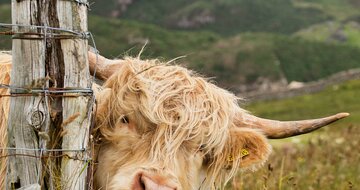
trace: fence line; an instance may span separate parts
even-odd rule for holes
[[[87,117],[90,128],[82,141],[82,146],[77,149],[48,149],[44,146],[44,142],[40,141],[39,146],[40,148],[4,147],[0,147],[1,152],[8,151],[37,151],[40,155],[12,153],[0,156],[0,160],[12,156],[34,157],[39,159],[39,169],[43,163],[42,162],[42,158],[52,158],[67,157],[70,159],[82,161],[84,162],[86,168],[90,168],[91,172],[93,170],[94,162],[92,158],[93,154],[92,153],[94,145],[94,139],[89,135],[90,148],[86,148],[85,142],[87,141],[87,137],[94,125],[94,121],[91,116],[91,115],[96,107],[96,100],[92,86],[95,82],[96,66],[93,75],[88,88],[69,87],[65,88],[49,88],[45,87],[47,83],[50,79],[41,79],[40,86],[37,84],[32,84],[23,87],[8,85],[10,84],[0,84],[0,88],[10,89],[10,94],[0,95],[0,100],[4,97],[39,96],[44,97],[39,103],[45,102],[46,106],[45,114],[44,118],[50,118],[49,111],[51,110],[48,97],[77,97],[81,96],[90,97],[87,109]],[[45,26],[13,24],[0,23],[0,29],[11,29],[6,31],[0,31],[0,35],[12,35],[12,39],[43,40],[44,40],[45,45],[48,39],[78,39],[91,40],[93,48],[92,49],[96,55],[96,65],[97,65],[99,58],[99,51],[97,50],[94,38],[91,32],[85,32],[81,33],[76,31],[60,28]],[[65,152],[73,152],[82,153],[82,159],[77,158],[77,153],[75,158],[65,154],[51,154],[45,155],[46,152],[52,153]],[[36,32],[15,32],[14,28],[18,29],[22,27],[31,29],[42,29],[44,33]],[[73,1],[81,5],[86,5],[89,9],[89,3],[78,0],[67,0],[69,1]],[[37,181],[40,182],[40,172],[36,177]],[[93,179],[92,172],[89,177],[89,181]],[[44,55],[47,48],[44,48]],[[35,131],[38,129],[33,126]],[[62,134],[58,134],[59,137]]]

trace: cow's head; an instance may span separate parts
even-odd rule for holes
[[[182,67],[164,64],[156,60],[142,60],[135,58],[127,58],[123,60],[111,61],[102,57],[98,57],[97,73],[100,78],[106,79],[105,88],[98,96],[99,104],[97,114],[97,128],[101,138],[101,142],[98,153],[98,164],[95,175],[97,187],[105,189],[164,190],[210,189],[223,186],[239,169],[254,169],[263,164],[270,154],[271,148],[266,138],[283,138],[310,132],[332,122],[347,116],[346,112],[329,117],[313,120],[284,122],[262,119],[251,115],[238,106],[238,98],[231,93],[214,85],[190,71]],[[90,68],[95,69],[96,56],[90,53]]]

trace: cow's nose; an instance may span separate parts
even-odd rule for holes
[[[175,190],[178,188],[174,187],[173,187],[166,183],[166,179],[162,179],[161,177],[153,176],[141,175],[139,179],[139,185],[141,188],[141,190]]]

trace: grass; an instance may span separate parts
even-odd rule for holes
[[[306,118],[313,117],[319,117],[331,114],[338,112],[348,112],[352,114],[350,118],[346,119],[348,123],[360,123],[360,103],[359,99],[360,91],[360,80],[353,80],[340,85],[334,85],[329,87],[325,90],[321,92],[314,94],[310,94],[289,99],[280,100],[274,101],[267,101],[257,102],[250,104],[247,108],[255,114],[264,117],[276,119],[286,120]]]
[[[265,166],[257,172],[251,173],[238,174],[227,188],[239,190],[246,189],[253,189],[270,190],[275,189],[280,190],[315,189],[343,190],[360,188],[360,165],[358,164],[360,160],[360,104],[359,100],[360,90],[360,80],[353,80],[340,85],[336,85],[329,88],[322,92],[283,100],[260,102],[247,105],[247,109],[251,110],[256,115],[274,119],[289,120],[311,118],[325,116],[339,112],[346,111],[351,113],[350,117],[331,126],[310,134],[305,135],[282,140],[274,140],[270,141],[274,148],[273,152]]]
[[[360,47],[360,24],[355,25],[357,24],[354,22],[353,22],[346,24],[344,27],[344,31],[346,35],[348,38],[348,40],[347,40],[350,45],[352,45]]]
[[[293,3],[295,7],[304,8],[312,8],[320,10],[327,14],[332,16],[335,20],[344,20],[350,17],[355,15],[359,15],[359,13],[358,9],[360,4],[354,0],[292,0]]]
[[[234,189],[238,190],[245,189],[267,189],[271,190],[275,189],[279,190],[298,189],[304,190],[311,189],[317,190],[322,189],[336,190],[355,189],[360,189],[360,167],[358,163],[360,159],[359,148],[360,143],[358,136],[360,129],[360,125],[344,126],[343,129],[336,131],[328,131],[326,135],[313,137],[305,143],[299,144],[289,142],[275,147],[269,160],[263,168],[256,172],[252,173],[240,174],[234,178],[228,189]]]
[[[300,81],[307,82],[321,79],[338,72],[341,71],[360,67],[360,53],[359,55],[360,48],[343,44],[327,43],[322,42],[305,40],[298,38],[281,38],[275,41],[275,52],[278,59],[279,59],[280,65],[288,81]]]
[[[315,25],[312,26],[306,29],[301,30],[295,33],[294,36],[296,36],[309,40],[332,43],[339,43],[353,46],[360,47],[360,27],[359,23],[352,21],[345,22],[343,23],[337,22],[333,21],[335,22],[328,22]],[[339,35],[339,34],[343,36],[343,39],[334,39],[334,35]]]
[[[262,77],[272,81],[276,81],[283,77],[289,81],[299,81],[306,82],[318,80],[340,71],[360,67],[360,47],[343,44],[322,42],[314,40],[308,40],[297,37],[291,37],[280,35],[265,33],[244,33],[230,38],[220,39],[215,43],[195,55],[189,56],[190,63],[189,66],[195,70],[205,73],[208,76],[216,76],[216,80],[219,84],[228,88],[236,89],[241,84],[250,84]]]
[[[120,53],[129,51],[130,49],[135,48],[129,54],[136,55],[144,44],[148,41],[147,49],[144,53],[145,56],[153,57],[163,57],[167,59],[172,59],[172,58],[197,52],[209,46],[218,40],[219,36],[210,32],[195,32],[175,31],[164,29],[154,25],[141,23],[134,21],[114,19],[106,19],[96,16],[90,16],[89,21],[89,29],[95,36],[95,40],[103,55],[110,57],[117,57]]]

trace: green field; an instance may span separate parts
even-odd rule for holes
[[[245,174],[239,173],[237,177],[228,185],[228,189],[234,189],[238,190],[245,189],[273,190],[308,189],[341,190],[360,189],[360,140],[359,136],[360,132],[360,80],[355,80],[330,87],[324,91],[319,93],[282,100],[252,103],[244,107],[250,110],[256,115],[268,118],[286,120],[305,119],[325,116],[340,112],[349,112],[351,115],[347,118],[328,127],[321,129],[314,133],[282,140],[270,140],[274,147],[273,152],[269,160],[262,169],[254,173],[249,172]]]
[[[274,82],[281,80],[306,82],[318,80],[340,71],[360,67],[360,36],[358,12],[356,6],[340,0],[332,0],[327,3],[321,0],[295,0],[291,2],[287,0],[255,1],[246,0],[236,1],[231,0],[221,1],[199,1],[188,3],[182,0],[170,1],[157,0],[153,1],[135,1],[122,18],[106,17],[100,13],[108,13],[115,9],[111,4],[95,3],[89,17],[89,30],[94,36],[96,44],[102,55],[111,58],[121,57],[125,55],[137,55],[143,45],[149,42],[141,58],[157,58],[168,60],[184,55],[188,56],[180,61],[180,63],[199,72],[207,77],[212,77],[221,86],[234,91],[238,91],[239,85],[252,85],[264,79]],[[215,24],[218,29],[211,25],[206,25],[203,29],[185,30],[174,29],[155,22],[158,18],[159,22],[171,15],[191,15],[192,11],[200,9],[205,10],[212,9],[217,15],[218,5],[227,11],[246,15],[218,15],[218,19],[239,24],[230,24],[222,21],[223,25]],[[10,23],[10,3],[0,0],[0,22]],[[0,49],[11,49],[11,36],[0,36]],[[342,11],[346,11],[341,18],[333,19],[324,23],[321,18],[328,16],[332,10],[334,12],[333,17]],[[338,30],[346,40],[342,42],[334,36]],[[237,10],[242,9],[258,11],[251,14]],[[140,13],[148,13],[145,19],[137,19]],[[225,30],[233,35],[225,35],[215,30]],[[313,21],[306,19],[316,12],[319,17],[313,17]],[[269,10],[269,15],[261,15],[265,10]],[[248,20],[248,27],[242,19]],[[281,22],[277,26],[275,20]],[[280,11],[280,9],[287,10],[287,12]],[[233,25],[241,29],[232,28]],[[110,1],[116,4],[117,1]]]
[[[317,41],[322,42],[335,43],[339,43],[348,45],[353,46],[360,47],[360,25],[356,22],[351,20],[346,22],[338,22],[336,21],[332,22],[328,22],[311,26],[311,27],[301,30],[295,33],[294,36],[300,37],[304,39]]]

